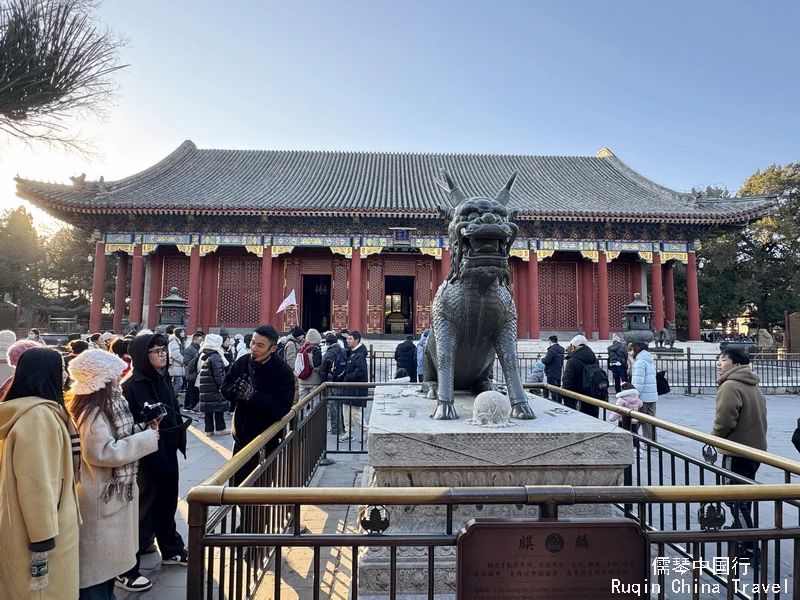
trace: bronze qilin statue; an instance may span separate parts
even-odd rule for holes
[[[511,418],[534,420],[535,416],[528,403],[518,370],[517,349],[517,312],[509,289],[510,275],[509,258],[511,247],[518,234],[518,227],[511,221],[517,214],[507,208],[511,190],[517,176],[516,171],[494,199],[479,197],[467,198],[447,173],[442,171],[442,180],[435,180],[448,194],[452,207],[441,212],[449,223],[448,229],[451,252],[451,262],[449,274],[436,293],[431,310],[431,331],[423,356],[424,381],[430,390],[429,396],[439,399],[433,419],[450,420],[458,418],[454,405],[454,390],[465,390],[477,394],[494,389],[491,376],[496,355],[502,367],[512,407]]]

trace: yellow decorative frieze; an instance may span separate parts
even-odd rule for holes
[[[640,259],[647,263],[652,263],[653,253],[651,252],[638,252],[638,255]]]
[[[111,254],[115,252],[124,252],[128,254],[133,254],[134,248],[134,244],[123,244],[116,243],[112,244],[106,244],[105,249],[105,254]]]
[[[245,248],[247,251],[261,258],[263,257],[264,247],[260,245],[246,245]]]
[[[158,248],[158,244],[147,243],[143,243],[142,246],[142,254],[145,255],[149,254],[153,252]]]
[[[271,254],[273,258],[281,255],[282,254],[290,253],[294,250],[295,246],[277,245],[271,247]]]
[[[549,258],[553,256],[555,252],[555,250],[538,250],[537,253],[537,261],[541,261],[547,258]]]
[[[178,250],[188,256],[190,256],[192,251],[192,244],[178,244],[176,246]]]
[[[383,247],[372,247],[362,246],[360,255],[362,259],[370,255],[380,253],[383,249]]]
[[[607,262],[611,262],[616,259],[618,258],[621,253],[620,251],[607,251],[606,254],[606,258]]]
[[[199,248],[199,252],[200,256],[205,256],[216,251],[218,249],[218,245],[208,244],[201,244]]]
[[[584,259],[588,259],[594,262],[599,262],[599,251],[594,250],[594,251],[581,250],[580,253]]]
[[[661,259],[663,263],[670,260],[677,260],[684,264],[688,264],[688,252],[661,252]]]
[[[526,249],[510,249],[510,256],[520,258],[524,261],[530,261],[530,250]]]
[[[348,247],[332,246],[330,248],[333,254],[337,254],[342,255],[349,259],[352,259],[352,247]]]
[[[442,258],[442,249],[438,247],[434,248],[428,247],[429,248],[423,247],[418,248],[422,254],[429,255],[434,257],[439,260],[443,259]]]

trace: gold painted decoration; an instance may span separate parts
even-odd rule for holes
[[[510,256],[520,258],[524,261],[530,261],[530,250],[526,249],[513,249],[513,247],[510,251]]]
[[[261,258],[263,257],[264,247],[259,245],[246,245],[245,248],[247,251]]]
[[[438,247],[434,248],[430,248],[420,247],[419,249],[422,254],[429,255],[434,257],[439,260],[443,259],[442,258],[442,249]]]
[[[200,256],[205,256],[216,251],[218,249],[218,245],[201,244],[199,252]]]
[[[143,243],[142,246],[142,254],[145,255],[149,254],[153,252],[157,249],[158,245],[158,244],[147,243]]]
[[[537,253],[537,262],[539,262],[547,258],[549,258],[553,256],[555,252],[555,250],[538,250]]]
[[[271,254],[273,258],[281,255],[282,254],[290,253],[294,250],[295,246],[286,246],[276,245],[271,247]]]
[[[675,260],[679,261],[684,264],[688,264],[688,252],[662,252],[661,255],[662,263],[671,260]]]
[[[380,253],[383,249],[383,247],[374,247],[362,246],[361,251],[361,255],[360,255],[362,259],[372,254]]]
[[[584,259],[588,259],[594,262],[599,262],[599,251],[594,250],[594,251],[581,250],[580,253]]]
[[[651,252],[638,252],[638,256],[639,256],[641,260],[645,261],[647,263],[652,263],[653,253]]]
[[[105,254],[111,254],[115,252],[124,252],[128,254],[133,254],[134,248],[134,244],[120,244],[117,243],[113,244],[106,244],[105,249]]]
[[[192,244],[178,244],[176,246],[178,250],[188,256],[190,256],[192,251]]]
[[[606,254],[606,262],[610,262],[618,258],[621,253],[620,251],[607,251]]]
[[[342,255],[348,258],[348,259],[352,259],[352,247],[341,247],[333,246],[330,248],[333,254],[337,254]]]

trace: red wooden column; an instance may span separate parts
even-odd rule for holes
[[[122,321],[125,310],[125,300],[127,296],[127,280],[128,258],[127,253],[123,253],[118,256],[116,280],[115,284],[116,286],[115,294],[113,323],[112,327],[115,333],[121,333],[122,327]]]
[[[353,247],[352,251],[350,281],[349,299],[348,329],[353,330],[357,330],[363,333],[360,328],[363,318],[362,297],[363,299],[362,278],[362,269],[360,251],[360,247]]]
[[[96,245],[96,249],[94,261],[93,284],[90,311],[90,318],[89,329],[90,333],[96,333],[100,331],[104,292],[106,259],[105,254],[105,243],[99,241]]]
[[[149,304],[149,311],[147,327],[151,329],[154,328],[157,322],[157,310],[156,306],[160,301],[162,292],[163,264],[163,256],[155,254],[150,254],[151,268],[150,296],[148,300]]]
[[[518,318],[518,327],[517,337],[520,339],[528,339],[528,306],[529,302],[528,297],[528,263],[524,261],[520,260],[515,263],[515,272],[516,280],[514,283],[515,298]]]
[[[189,288],[188,293],[189,313],[187,325],[187,337],[191,340],[191,335],[197,330],[197,326],[200,320],[200,293],[201,271],[200,248],[196,243],[192,248],[190,256],[189,273]]]
[[[539,293],[539,282],[538,259],[537,254],[533,249],[530,253],[529,272],[529,327],[531,339],[539,339],[540,333]]]
[[[449,274],[450,270],[451,262],[451,254],[450,250],[442,248],[442,258],[440,266],[440,276],[439,280],[440,284],[444,282],[447,278]],[[434,292],[434,296],[438,288]]]
[[[673,263],[671,262],[664,266],[663,275],[665,306],[665,317],[668,322],[670,321],[675,322],[676,316],[674,286],[674,276]]]
[[[631,264],[630,272],[632,293],[642,293],[641,278],[641,263],[637,261]],[[629,298],[629,302],[633,300],[633,298]]]
[[[701,336],[700,329],[700,315],[699,296],[697,275],[696,254],[690,251],[688,254],[687,275],[687,299],[688,319],[689,339],[693,341],[699,341]]]
[[[263,248],[261,279],[261,287],[260,324],[267,324],[270,322],[271,296],[272,271],[273,261],[270,247]]]
[[[654,325],[657,331],[664,327],[664,313],[663,290],[663,278],[660,251],[654,251],[652,254],[652,271],[651,276],[652,284],[652,300]]]
[[[135,244],[134,249],[131,271],[131,288],[129,313],[129,322],[134,323],[141,324],[143,304],[143,283],[144,263],[141,244]]]
[[[586,338],[591,339],[595,329],[594,314],[594,291],[593,262],[586,260],[582,260],[579,265],[581,274],[580,297],[580,301],[582,320]]]
[[[599,336],[600,340],[605,340],[610,339],[609,295],[608,280],[608,270],[606,252],[601,250],[599,253],[598,266],[598,318],[599,322],[598,326]]]

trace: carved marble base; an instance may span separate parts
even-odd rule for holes
[[[567,485],[622,485],[623,469],[634,461],[630,434],[614,425],[597,420],[529,393],[530,404],[538,418],[531,421],[513,421],[513,426],[501,429],[477,427],[466,422],[472,414],[472,394],[456,394],[455,406],[460,418],[451,422],[430,419],[436,408],[436,402],[416,393],[419,384],[405,387],[378,387],[376,391],[370,423],[369,446],[369,466],[365,469],[362,485],[376,487]],[[390,552],[388,548],[362,549],[359,558],[359,596],[368,600],[380,600],[388,596],[390,581]],[[407,600],[427,597],[427,548],[397,548],[397,597]],[[441,506],[388,507],[391,523],[388,533],[444,533],[446,529],[446,506]],[[455,507],[453,513],[453,531],[458,531],[469,519],[477,517],[538,517],[538,507],[522,505],[471,505]],[[437,598],[446,598],[455,593],[455,552],[453,548],[436,548],[434,581]],[[612,514],[610,504],[560,506],[559,516],[563,518],[606,518]]]

